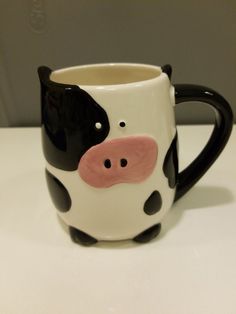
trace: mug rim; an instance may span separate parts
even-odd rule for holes
[[[140,86],[140,85],[153,83],[158,81],[164,77],[167,77],[167,74],[163,71],[161,66],[154,65],[142,63],[124,62],[109,62],[105,63],[97,63],[78,65],[67,67],[62,68],[55,70],[50,73],[50,80],[53,82],[63,84],[76,85],[82,88],[96,89],[117,88],[126,86],[129,87]],[[110,71],[125,70],[131,72],[135,71],[134,70],[143,72],[144,78],[130,80],[116,83],[105,83],[84,84],[74,80],[69,80],[65,78],[71,71],[71,73],[85,70],[90,70],[99,71],[103,70],[107,71],[112,70]],[[66,76],[63,74],[67,74]]]

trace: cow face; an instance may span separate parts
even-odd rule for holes
[[[71,171],[78,169],[79,176],[88,184],[97,188],[105,188],[120,183],[134,183],[141,182],[147,178],[153,171],[157,160],[157,145],[155,140],[149,136],[144,135],[140,136],[135,135],[106,140],[110,127],[108,117],[105,111],[88,93],[77,86],[61,84],[50,81],[51,69],[42,66],[39,70],[42,88],[42,121],[43,125],[42,130],[43,148],[46,159],[52,165],[60,169]],[[126,126],[124,121],[120,121],[120,127],[125,128]]]
[[[42,122],[42,140],[44,155],[47,161],[46,172],[46,178],[51,198],[60,216],[69,227],[71,237],[74,241],[87,245],[92,244],[99,240],[108,240],[133,239],[138,242],[147,242],[157,235],[161,229],[161,220],[173,202],[178,168],[177,147],[177,140],[171,99],[171,89],[168,78],[171,74],[171,70],[168,66],[162,69],[167,75],[162,76],[160,85],[147,84],[144,90],[138,86],[133,88],[118,88],[114,90],[107,88],[105,92],[100,88],[93,93],[94,89],[86,87],[86,91],[78,86],[58,83],[49,79],[52,71],[46,67],[39,68],[39,75],[41,84]]]

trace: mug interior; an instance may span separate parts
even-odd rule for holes
[[[157,77],[162,73],[161,68],[155,66],[139,64],[117,64],[99,64],[83,66],[78,66],[55,71],[52,72],[50,78],[53,81],[64,84],[81,85],[114,85],[132,83],[153,79]]]

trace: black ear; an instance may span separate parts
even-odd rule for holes
[[[166,73],[170,80],[171,80],[172,70],[172,69],[171,65],[167,64],[161,67],[162,68],[162,72]]]
[[[38,68],[38,73],[41,84],[44,84],[42,83],[46,84],[48,83],[50,79],[50,75],[52,71],[49,67],[45,66],[41,66],[39,67]]]
[[[40,82],[42,87],[44,86],[53,90],[61,91],[62,92],[66,90],[76,90],[80,89],[77,85],[65,84],[55,82],[50,79],[50,74],[51,76],[52,71],[49,67],[45,66],[41,66],[39,67],[38,68],[38,73]]]

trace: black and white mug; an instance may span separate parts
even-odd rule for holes
[[[78,66],[53,71],[47,67],[40,67],[38,71],[41,84],[42,126],[42,138],[43,150],[46,161],[46,177],[49,191],[53,202],[62,220],[68,225],[72,240],[87,246],[102,240],[117,240],[132,239],[137,242],[147,242],[159,234],[162,220],[176,200],[188,191],[204,174],[222,151],[230,135],[233,121],[231,108],[225,99],[215,91],[204,86],[188,85],[172,85],[170,80],[172,71],[169,65],[161,67],[151,65],[128,63],[109,63]],[[215,126],[208,142],[196,159],[183,171],[178,171],[178,143],[174,111],[175,105],[187,101],[201,101],[212,107],[215,114]]]

